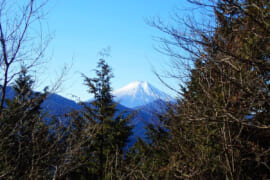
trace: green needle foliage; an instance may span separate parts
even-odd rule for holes
[[[129,179],[168,179],[172,178],[170,172],[171,172],[169,168],[166,167],[169,162],[169,157],[170,157],[168,153],[167,144],[170,139],[169,134],[163,127],[153,125],[152,123],[147,126],[147,131],[146,135],[148,140],[144,141],[139,137],[137,141],[129,151],[127,155],[128,172],[130,173]]]
[[[117,103],[113,102],[112,90],[111,88],[110,81],[113,76],[111,72],[111,69],[106,62],[102,59],[100,59],[97,66],[95,78],[90,78],[84,75],[85,83],[89,88],[89,93],[94,94],[94,100],[90,103],[83,103],[84,109],[81,113],[82,113],[82,117],[92,121],[86,121],[92,124],[92,126],[96,126],[98,130],[96,135],[93,137],[91,137],[93,142],[93,148],[85,152],[86,155],[89,156],[89,175],[94,179],[109,179],[113,178],[115,179],[122,174],[121,169],[123,165],[122,162],[124,159],[124,153],[123,149],[128,141],[128,138],[131,134],[132,127],[129,122],[130,116],[127,116],[124,112],[117,115],[117,108],[116,110]]]
[[[214,178],[223,179],[252,179],[257,178],[261,179],[269,178],[270,166],[269,144],[270,120],[269,107],[270,103],[269,88],[269,62],[270,44],[269,27],[270,23],[269,14],[269,1],[263,0],[253,1],[223,0],[213,4],[205,2],[190,1],[200,6],[213,7],[217,23],[212,34],[211,29],[192,26],[190,32],[197,35],[191,37],[167,31],[178,43],[179,47],[189,51],[191,55],[191,59],[194,63],[194,67],[190,72],[190,78],[182,89],[182,97],[171,111],[169,117],[169,130],[172,136],[171,142],[168,146],[172,154],[169,165],[176,178],[210,179]]]
[[[270,124],[270,78],[270,35],[269,31],[270,19],[270,2],[266,0],[236,0],[206,1],[189,0],[200,8],[213,9],[216,24],[212,26],[194,22],[176,21],[186,23],[185,32],[173,27],[166,26],[159,21],[151,24],[168,35],[169,39],[163,39],[165,53],[173,57],[175,68],[180,71],[179,66],[187,67],[186,60],[193,64],[192,69],[186,69],[189,73],[189,77],[184,79],[185,83],[181,88],[181,95],[176,104],[171,106],[164,120],[169,134],[165,143],[159,137],[161,133],[153,133],[153,128],[148,129],[151,136],[159,140],[169,157],[162,160],[167,155],[162,155],[157,159],[163,162],[148,164],[154,161],[153,156],[160,154],[156,150],[157,146],[146,155],[147,150],[156,143],[149,144],[138,141],[133,152],[139,154],[135,159],[142,159],[142,163],[134,162],[145,171],[140,169],[141,179],[156,178],[163,175],[159,169],[167,169],[170,176],[165,176],[161,178],[178,179],[268,179],[270,172],[270,146],[269,142]],[[179,54],[184,51],[190,55]],[[173,74],[174,78],[182,77]],[[147,172],[151,174],[146,176]]]
[[[55,117],[55,121],[48,125],[44,124],[44,117],[48,118],[47,114],[41,111],[41,105],[48,94],[45,88],[44,93],[36,93],[31,90],[34,82],[23,67],[14,85],[15,95],[12,99],[2,99],[0,107],[0,178],[7,179],[159,179],[270,179],[270,4],[269,0],[187,0],[190,2],[213,13],[215,20],[206,25],[200,22],[182,21],[176,18],[176,22],[186,25],[186,29],[182,30],[178,28],[168,26],[159,21],[151,24],[167,35],[168,39],[161,39],[164,45],[162,50],[173,57],[174,68],[180,72],[184,66],[188,76],[183,79],[177,74],[171,74],[182,83],[179,90],[180,96],[175,103],[169,104],[166,114],[160,115],[160,124],[150,124],[147,128],[146,139],[139,139],[128,151],[124,150],[131,132],[130,116],[123,112],[118,114],[117,105],[113,100],[110,81],[113,76],[110,68],[103,58],[99,60],[96,70],[96,77],[92,78],[83,75],[85,84],[89,87],[89,93],[94,95],[94,99],[89,103],[82,103],[82,110],[66,114],[62,122],[60,117]],[[8,80],[7,75],[1,90],[4,98]],[[7,73],[10,65],[6,55],[5,60]],[[3,47],[6,42],[1,41]]]
[[[6,105],[3,109],[3,113],[0,119],[0,137],[1,141],[0,146],[0,172],[1,176],[10,179],[24,178],[27,179],[37,178],[49,173],[48,162],[47,156],[43,156],[46,152],[45,148],[48,144],[47,140],[49,132],[48,128],[43,121],[44,115],[45,115],[41,110],[41,105],[47,95],[46,88],[44,93],[36,93],[32,91],[33,81],[24,68],[22,68],[19,78],[16,80],[13,87],[15,91],[15,96],[11,99],[6,99]]]

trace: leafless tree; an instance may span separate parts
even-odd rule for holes
[[[6,94],[6,89],[8,85],[13,79],[21,70],[20,66],[24,66],[27,70],[40,63],[46,49],[50,40],[50,37],[44,34],[42,28],[42,18],[44,17],[45,13],[44,9],[47,4],[47,0],[40,0],[42,1],[32,0],[23,1],[15,0],[1,0],[0,5],[0,73],[1,90],[0,109],[0,114],[1,116]]]
[[[209,0],[188,0],[193,6],[195,16],[200,15],[198,19],[191,17],[173,16],[175,24],[168,25],[157,18],[149,24],[166,34],[159,39],[162,45],[159,51],[171,57],[173,67],[176,71],[169,74],[172,78],[178,79],[184,85],[177,90],[181,96],[177,105],[177,109],[172,110],[174,124],[169,127],[174,134],[175,146],[179,147],[177,155],[181,154],[179,160],[186,158],[183,163],[190,161],[193,167],[178,166],[173,160],[171,163],[178,172],[174,174],[184,178],[198,178],[208,171],[206,166],[216,165],[222,168],[227,179],[238,179],[242,177],[255,177],[252,173],[245,170],[251,164],[257,164],[256,170],[265,173],[266,177],[269,172],[269,144],[262,139],[267,139],[270,128],[269,119],[270,90],[269,81],[269,39],[269,1],[263,0],[254,1],[250,0],[241,1],[235,0],[223,0],[219,1]],[[201,149],[195,146],[201,144],[196,138],[209,143],[213,137],[219,139],[220,145],[215,151],[210,150],[208,144]],[[207,14],[213,19],[208,22],[202,21]],[[194,146],[187,146],[184,142],[194,142]],[[203,15],[198,11],[203,8]],[[217,132],[213,136],[212,132],[213,129]],[[218,156],[211,157],[215,152]],[[192,157],[200,158],[201,162]],[[161,81],[162,76],[157,74]],[[187,72],[184,77],[182,72]]]

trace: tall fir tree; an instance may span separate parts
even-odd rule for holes
[[[6,105],[3,109],[3,114],[0,118],[0,136],[1,140],[0,147],[0,164],[1,168],[0,173],[1,177],[14,179],[21,178],[32,179],[48,175],[49,172],[48,159],[42,157],[46,152],[46,148],[48,144],[47,138],[50,131],[43,121],[44,114],[41,110],[41,105],[47,95],[46,88],[44,93],[37,93],[33,92],[32,87],[34,82],[23,67],[18,78],[15,82],[13,88],[15,95],[12,99],[6,99]]]
[[[95,159],[93,166],[96,166],[96,176],[100,179],[116,178],[118,172],[119,174],[121,164],[116,164],[124,158],[123,149],[128,141],[128,138],[131,134],[132,127],[129,122],[130,117],[123,112],[118,114],[116,107],[118,103],[113,102],[113,98],[110,80],[113,76],[111,72],[111,69],[104,59],[100,59],[97,66],[95,78],[90,78],[84,75],[83,75],[85,83],[89,89],[89,93],[94,95],[94,100],[89,104],[84,104],[85,110],[87,110],[82,113],[86,116],[95,120],[91,122],[99,125],[99,130],[95,138],[94,136],[95,149],[93,153],[94,155],[93,159]]]
[[[182,95],[175,107],[170,110],[168,116],[171,141],[168,141],[167,146],[171,155],[168,164],[175,178],[211,179],[215,178],[222,179],[262,179],[269,178],[269,166],[270,162],[269,145],[269,106],[270,102],[269,89],[269,70],[269,49],[269,28],[270,22],[269,15],[269,0],[240,0],[203,1],[191,0],[191,2],[201,7],[212,8],[216,19],[215,27],[187,24],[187,31],[179,33],[178,29],[166,26],[153,24],[172,38],[164,40],[166,52],[178,60],[177,65],[186,60],[192,60],[194,66],[192,70],[189,69],[190,77],[182,88]],[[190,53],[189,57],[179,54],[175,51],[177,47]]]

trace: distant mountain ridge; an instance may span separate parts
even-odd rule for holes
[[[145,138],[145,128],[147,124],[149,124],[158,122],[157,113],[161,113],[165,112],[166,106],[166,101],[170,101],[172,98],[166,94],[162,92],[148,83],[143,81],[135,81],[120,89],[114,92],[115,99],[114,100],[119,103],[116,105],[117,113],[118,114],[124,111],[128,114],[134,114],[134,116],[131,120],[131,124],[134,126],[133,131],[133,135],[130,137],[131,145],[136,141],[137,137]],[[74,101],[61,96],[57,94],[52,93],[48,95],[47,99],[43,102],[41,106],[46,113],[47,111],[50,115],[61,116],[74,110],[79,110],[83,107]],[[10,99],[14,97],[15,93],[13,87],[7,87],[6,98]]]
[[[54,93],[50,93],[41,105],[42,109],[49,112],[49,114],[59,116],[64,115],[64,114],[72,111],[73,110],[77,110],[81,108],[81,106],[74,101],[66,98]],[[11,99],[15,96],[15,92],[13,88],[14,87],[8,86],[6,89],[6,99]],[[0,91],[0,95],[2,94]]]
[[[134,81],[123,87],[113,92],[113,94],[115,97],[115,101],[116,101],[125,106],[134,109],[134,108],[143,106],[158,100],[167,101],[173,100],[170,96],[156,88],[152,85],[149,83],[145,81]]]

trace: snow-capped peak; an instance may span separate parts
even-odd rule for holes
[[[139,106],[145,105],[159,99],[166,101],[171,100],[171,97],[156,88],[149,83],[144,81],[135,81],[113,92],[114,97],[115,95],[115,100],[120,102],[121,104],[126,106],[132,108]]]

